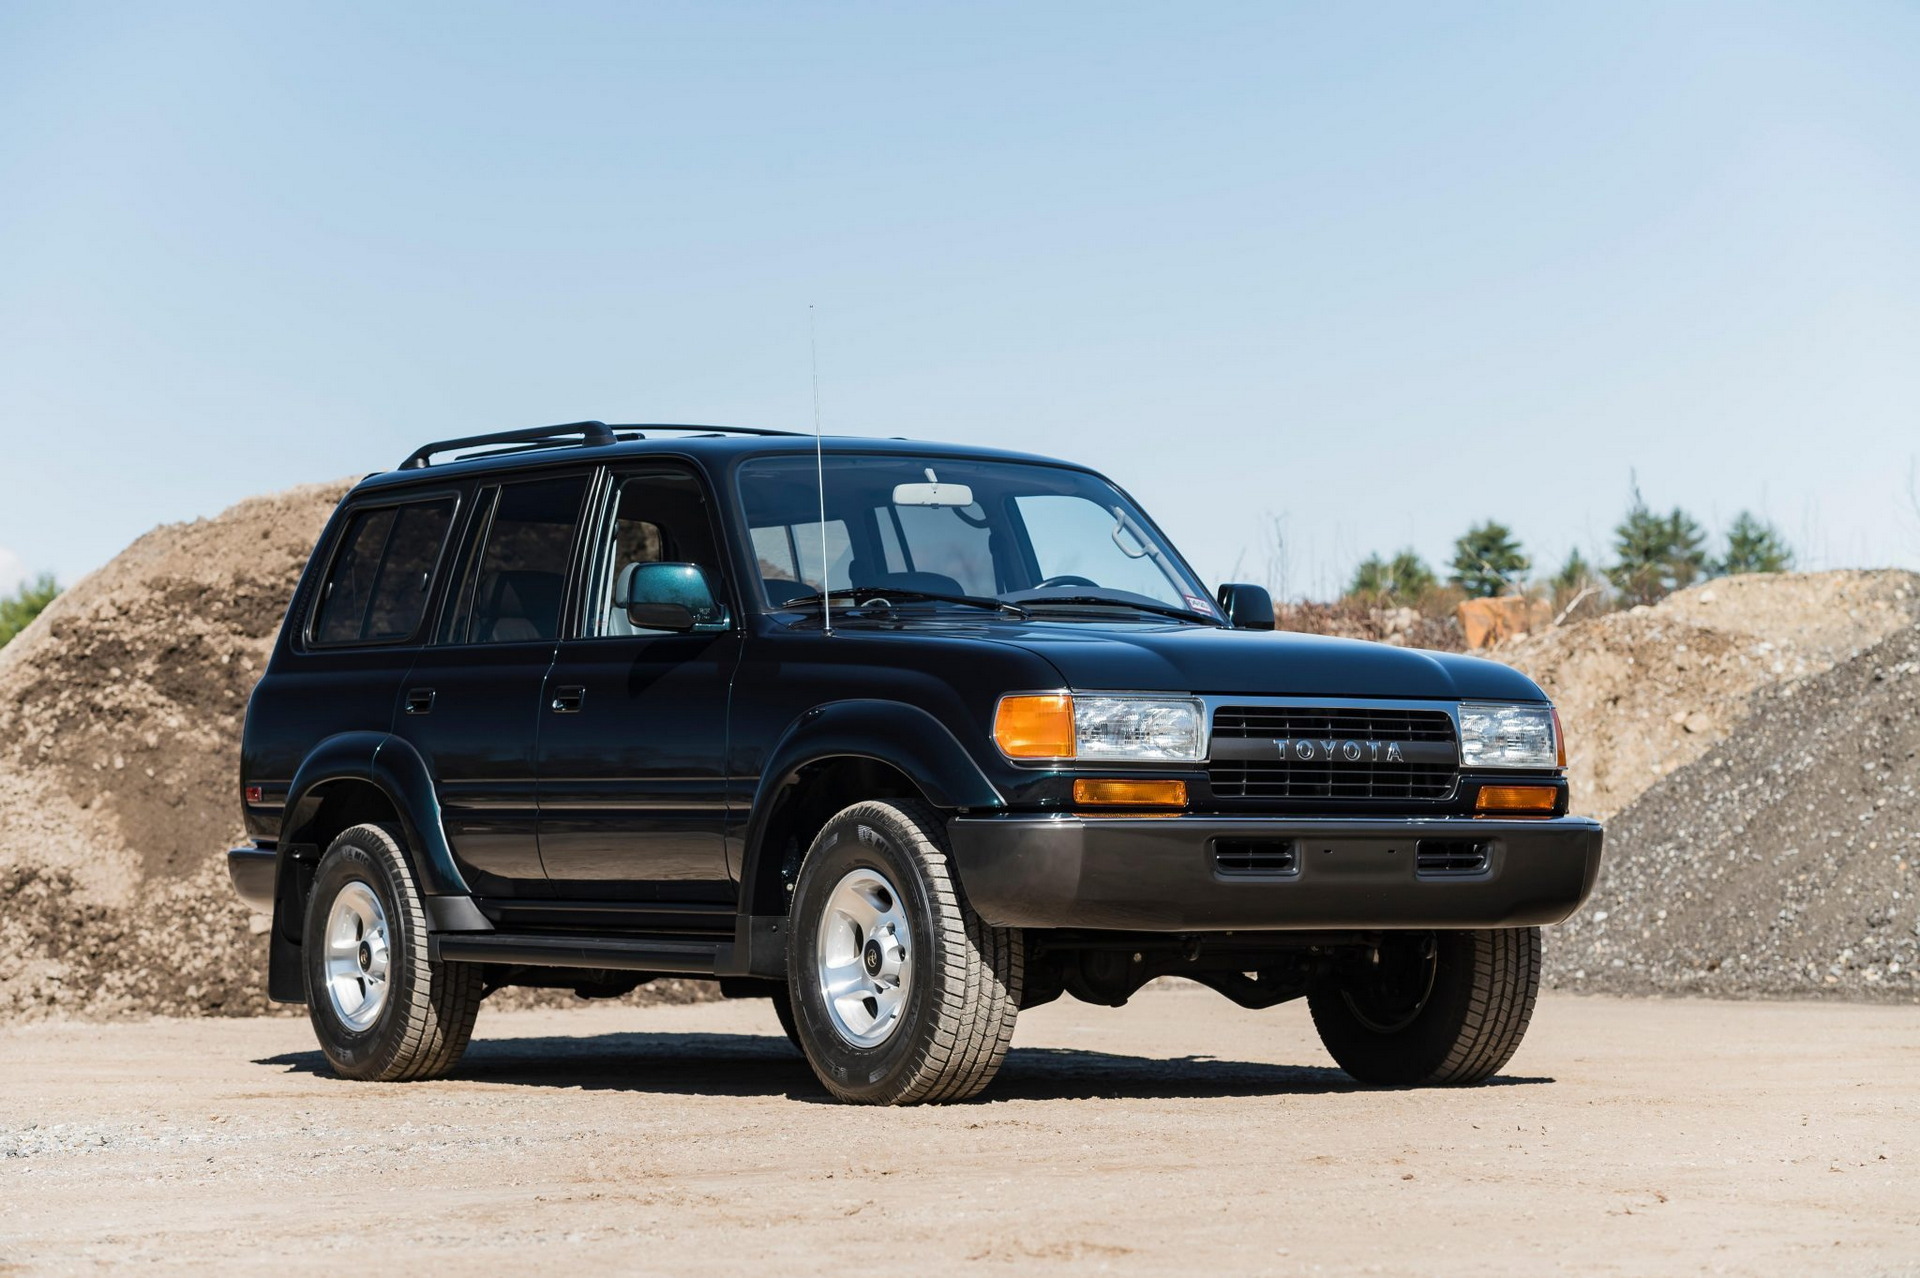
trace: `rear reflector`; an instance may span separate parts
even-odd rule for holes
[[[1073,792],[1075,806],[1170,807],[1184,807],[1187,801],[1186,783],[1177,780],[1092,779],[1083,778],[1075,780]]]
[[[1557,788],[1552,786],[1493,785],[1480,788],[1475,808],[1482,812],[1505,812],[1552,813],[1557,803]]]
[[[263,787],[256,785],[250,785],[245,787],[244,795],[245,801],[250,804],[259,804],[263,802]]]

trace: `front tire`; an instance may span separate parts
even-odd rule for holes
[[[1541,973],[1541,932],[1536,928],[1388,934],[1381,944],[1379,964],[1322,983],[1308,994],[1309,1008],[1322,1042],[1341,1068],[1362,1083],[1395,1086],[1467,1085],[1486,1081],[1510,1060],[1524,1036],[1535,1005]]]
[[[795,886],[788,954],[789,986],[795,1035],[821,1082],[841,1100],[875,1105],[967,1100],[987,1086],[1003,1061],[1014,1028],[1024,975],[1024,950],[1019,932],[990,927],[969,907],[951,871],[942,822],[933,811],[916,802],[895,800],[854,804],[831,819],[812,843]]]
[[[454,1067],[469,1041],[483,991],[481,968],[468,964],[430,962],[427,952],[427,925],[423,904],[402,851],[400,830],[383,824],[363,824],[344,830],[332,843],[317,868],[305,915],[302,959],[309,1018],[327,1062],[343,1077],[368,1081],[418,1080],[442,1076]]]

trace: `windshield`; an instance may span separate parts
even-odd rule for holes
[[[1205,591],[1127,498],[1100,477],[1069,469],[1009,462],[842,454],[825,458],[826,519],[824,553],[815,458],[804,456],[754,459],[741,466],[738,481],[766,602],[774,607],[827,590],[891,591],[1070,606],[1148,602],[1218,619]]]

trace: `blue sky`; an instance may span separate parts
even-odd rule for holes
[[[16,0],[0,9],[0,580],[44,568],[71,582],[157,522],[204,515],[260,490],[387,467],[426,438],[588,417],[810,427],[807,306],[817,307],[827,429],[1013,446],[1091,461],[1136,493],[1209,578],[1269,579],[1292,594],[1332,592],[1365,551],[1411,545],[1437,562],[1469,521],[1504,518],[1544,564],[1603,549],[1635,476],[1652,505],[1685,504],[1716,530],[1747,506],[1773,517],[1813,567],[1920,563],[1920,515],[1908,490],[1920,458],[1920,9],[1909,4],[1433,5],[45,4]]]

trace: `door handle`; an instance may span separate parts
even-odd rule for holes
[[[435,699],[435,690],[431,688],[415,688],[409,690],[406,697],[406,713],[418,715],[430,713]]]
[[[585,688],[580,686],[555,688],[551,702],[552,712],[564,714],[580,712],[584,702]]]

